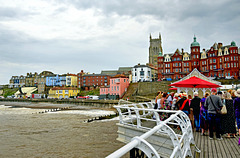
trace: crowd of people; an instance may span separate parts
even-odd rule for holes
[[[211,88],[211,94],[207,92],[204,94],[203,98],[198,97],[198,92],[194,92],[192,96],[182,92],[180,93],[175,93],[173,92],[169,93],[163,92],[159,92],[155,100],[155,109],[174,110],[179,110],[183,111],[187,115],[188,115],[192,123],[193,128],[197,132],[201,132],[202,136],[208,135],[210,140],[214,138],[214,130],[216,133],[216,138],[221,141],[223,136],[227,138],[234,138],[240,134],[240,89],[236,90],[230,90],[222,92],[217,90],[216,88]],[[160,119],[162,120],[166,118],[167,113],[160,113]],[[226,112],[224,114],[220,111],[224,108],[222,107],[226,108]]]

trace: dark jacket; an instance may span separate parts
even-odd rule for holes
[[[205,102],[204,107],[206,107],[208,111],[208,113],[213,114],[217,114],[216,109],[216,108],[220,110],[221,110],[221,109],[223,106],[222,102],[220,97],[215,95],[209,95],[211,96],[207,97]],[[212,102],[211,101],[210,97],[212,98]],[[213,105],[212,103],[213,102]]]
[[[200,98],[197,96],[195,96],[192,100],[190,106],[191,109],[192,107],[193,111],[194,116],[195,115],[199,115],[200,113],[200,104],[201,98]]]
[[[178,107],[179,110],[180,108],[183,104],[183,102],[187,99],[185,98],[181,98],[176,104]],[[187,101],[183,109],[182,110],[182,111],[186,111],[190,112],[190,110],[189,101]]]
[[[240,97],[238,97],[234,99],[233,103],[235,114],[236,117],[239,118],[240,118]]]

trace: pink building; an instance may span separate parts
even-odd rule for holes
[[[102,98],[117,99],[118,99],[122,97],[127,90],[127,89],[129,85],[129,81],[128,77],[127,77],[123,75],[117,75],[113,77],[110,80],[110,86],[106,87],[101,87],[100,90],[100,96],[106,96],[104,97]]]

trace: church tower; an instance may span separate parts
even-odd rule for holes
[[[163,55],[162,43],[161,39],[161,35],[159,32],[159,38],[153,39],[152,38],[151,33],[150,35],[150,39],[149,54],[149,65],[152,65],[156,67],[157,69],[158,65],[157,63],[157,59],[159,55],[159,54]]]

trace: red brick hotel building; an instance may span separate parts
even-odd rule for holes
[[[208,77],[218,77],[220,78],[229,76],[233,77],[237,79],[240,75],[239,69],[240,69],[240,56],[237,45],[233,40],[230,45],[223,46],[222,43],[216,43],[208,50],[203,49],[200,53],[200,44],[196,41],[196,37],[194,35],[194,40],[191,44],[191,53],[184,52],[182,48],[181,52],[177,49],[174,54],[164,54],[160,52],[157,58],[158,68],[158,79],[162,79],[166,78],[177,79],[181,78],[189,74],[193,69],[197,68],[199,72]]]

